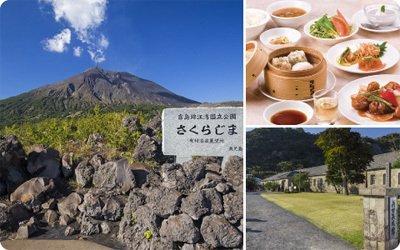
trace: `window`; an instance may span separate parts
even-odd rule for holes
[[[386,185],[386,174],[383,174],[383,179],[382,184],[385,185]]]
[[[398,173],[398,185],[400,185],[400,173]]]
[[[376,176],[372,174],[371,176],[370,174],[370,185],[374,185],[375,183]]]
[[[316,186],[316,179],[313,179],[313,186]],[[400,172],[399,175],[400,177]]]

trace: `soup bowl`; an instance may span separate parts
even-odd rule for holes
[[[302,1],[286,0],[284,1],[278,1],[274,2],[267,7],[267,11],[270,15],[272,20],[279,26],[284,27],[297,28],[305,23],[308,19],[310,13],[312,9],[311,5],[309,3]],[[282,17],[273,15],[273,12],[285,8],[298,8],[303,9],[306,13],[300,16],[294,17]]]
[[[291,125],[280,125],[274,124],[271,120],[274,115],[280,112],[285,111],[291,110],[298,111],[304,114],[306,118],[304,122],[295,125],[302,125],[309,124],[313,117],[314,113],[314,112],[313,108],[309,105],[301,101],[281,101],[283,102],[278,102],[273,104],[269,106],[264,110],[263,117],[265,121],[268,125],[287,126],[293,126]]]

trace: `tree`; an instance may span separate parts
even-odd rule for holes
[[[250,169],[249,173],[253,176],[259,177],[261,179],[265,179],[263,178],[267,177],[268,173],[267,172],[263,167],[259,166],[255,166]]]
[[[396,159],[398,160],[395,160],[393,164],[392,163],[392,168],[400,168],[400,158]]]
[[[281,161],[283,162],[279,162],[277,165],[280,170],[280,171],[284,172],[293,171],[295,168],[294,164],[292,162],[288,161]]]
[[[309,191],[310,189],[310,183],[308,173],[304,172],[299,172],[294,175],[292,181],[295,186],[297,186],[299,192],[304,191]]]
[[[255,178],[252,176],[248,176],[246,179],[246,189],[249,191],[254,191],[258,190],[259,187],[257,182]]]
[[[326,182],[334,187],[335,191],[339,194],[341,191],[341,187],[343,182],[341,174],[339,171],[333,171],[330,169],[328,169],[326,176]]]
[[[400,133],[392,133],[378,138],[378,141],[386,146],[389,150],[396,151],[400,150]]]
[[[279,184],[275,182],[269,181],[267,181],[264,185],[265,190],[270,191],[277,191],[279,188]]]
[[[350,128],[330,128],[321,133],[316,141],[316,145],[322,149],[325,159],[325,163],[328,167],[328,173],[327,178],[330,182],[335,183],[342,182],[342,186],[346,195],[349,195],[348,185],[362,183],[365,178],[364,172],[369,164],[373,159],[373,156],[371,152],[371,148],[362,138],[358,132],[351,132]]]

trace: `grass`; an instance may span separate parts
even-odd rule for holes
[[[318,227],[331,234],[343,239],[360,250],[363,246],[363,212],[362,197],[352,195],[348,196],[330,193],[297,193],[293,194],[275,193],[263,193],[262,197],[299,216],[309,221]]]

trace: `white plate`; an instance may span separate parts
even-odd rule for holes
[[[388,82],[393,81],[400,83],[400,75],[388,74],[384,74],[380,75],[376,75],[360,78],[350,82],[343,87],[339,92],[338,96],[339,106],[339,110],[344,117],[353,122],[362,125],[369,125],[392,126],[400,126],[400,121],[395,121],[379,122],[372,120],[369,118],[360,116],[356,110],[352,107],[351,102],[351,95],[357,94],[361,86],[365,86],[373,81],[377,81],[381,86],[388,83]]]
[[[281,99],[270,95],[265,88],[265,86],[264,81],[258,81],[258,87],[260,92],[265,96],[273,100],[278,101],[285,101],[285,99]],[[330,71],[328,71],[327,74],[327,82],[326,87],[327,91],[334,89],[336,81],[336,78],[334,74]],[[313,101],[313,100],[312,96],[311,98],[300,100],[298,101],[308,102]]]
[[[300,39],[302,34],[298,31],[294,29],[290,28],[273,28],[263,32],[260,36],[260,41],[267,47],[274,50],[277,49],[286,47],[295,46]],[[286,36],[288,39],[290,43],[286,44],[274,44],[270,43],[271,39],[275,39],[281,36]]]
[[[310,28],[316,21],[320,19],[321,18],[317,18],[310,21],[305,25],[303,30],[306,35],[311,38],[325,45],[329,45],[330,46],[340,42],[342,42],[350,38],[356,34],[358,32],[359,28],[357,24],[355,23],[349,23],[350,26],[351,24],[352,29],[350,34],[349,35],[344,37],[330,38],[321,38],[314,36],[310,33]]]
[[[369,74],[374,73],[381,72],[390,68],[394,66],[399,60],[399,53],[397,49],[388,43],[387,44],[387,49],[385,53],[381,58],[381,60],[385,65],[385,67],[381,69],[373,71],[363,71],[358,68],[358,64],[347,66],[340,65],[338,62],[339,57],[344,51],[348,46],[353,52],[357,49],[361,43],[369,43],[380,44],[385,41],[374,40],[368,39],[356,39],[344,42],[343,42],[332,47],[328,50],[326,54],[326,58],[330,64],[339,69],[347,72],[361,74]]]
[[[353,23],[357,23],[360,28],[367,31],[378,33],[385,33],[392,32],[396,31],[400,29],[400,18],[398,18],[396,22],[392,25],[393,27],[393,28],[382,30],[371,29],[363,26],[362,27],[361,23],[370,23],[365,15],[363,10],[360,10],[353,15],[352,19]],[[388,27],[390,27],[389,25]],[[395,27],[396,26],[398,27]]]

